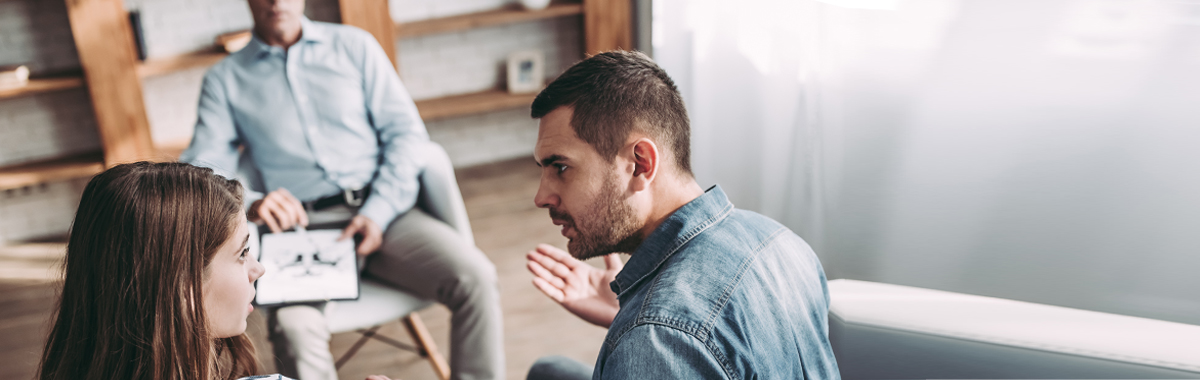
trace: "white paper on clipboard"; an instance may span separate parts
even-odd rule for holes
[[[338,242],[341,229],[315,229],[302,233],[296,232],[266,233],[261,236],[259,260],[266,272],[257,281],[255,303],[259,305],[273,305],[321,301],[358,299],[359,293],[359,276],[353,238]]]

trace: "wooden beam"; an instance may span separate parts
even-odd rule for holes
[[[632,28],[630,0],[584,0],[583,4],[584,8],[585,52],[588,56],[607,51],[619,49],[630,50],[634,49],[632,42]]]
[[[72,156],[6,167],[0,167],[0,190],[13,189],[73,178],[88,177],[104,171],[101,152],[90,152]]]
[[[396,24],[396,32],[399,38],[404,38],[463,30],[559,17],[578,15],[582,14],[582,5],[577,3],[556,2],[546,8],[538,10],[526,10],[518,4],[510,4],[498,9],[461,15],[401,23]]]
[[[121,0],[65,0],[72,32],[91,98],[105,155],[105,163],[110,166],[120,163],[149,159],[155,154],[150,135],[149,125],[144,107],[141,83],[136,71],[137,59],[133,36],[126,12]]]
[[[196,53],[179,55],[165,58],[149,59],[137,66],[137,74],[142,78],[161,75],[178,71],[199,67],[209,67],[217,63],[229,55],[229,53],[223,52],[198,52]]]
[[[83,86],[83,79],[78,77],[62,77],[60,78],[50,78],[30,79],[26,85],[20,87],[6,88],[0,89],[0,99],[4,99],[35,94],[62,90],[81,87]]]
[[[391,17],[387,0],[339,0],[340,11],[343,24],[359,27],[371,33],[377,40],[394,65],[398,70],[395,42],[395,24]]]
[[[422,100],[415,102],[422,120],[428,121],[472,114],[524,107],[528,108],[536,97],[537,93],[523,94],[513,94],[500,90],[488,90],[486,91]]]

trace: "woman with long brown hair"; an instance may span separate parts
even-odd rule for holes
[[[242,206],[242,187],[236,182],[213,174],[212,170],[179,163],[139,163],[117,165],[92,179],[84,191],[68,240],[61,297],[56,319],[43,352],[39,375],[41,380],[113,379],[186,380],[230,379],[252,375],[258,371],[252,345],[244,333],[254,294],[253,282],[263,273],[263,267],[246,251],[249,232]]]

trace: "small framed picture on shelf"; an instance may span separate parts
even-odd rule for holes
[[[544,56],[541,50],[526,50],[512,53],[508,56],[507,69],[508,92],[515,94],[533,93],[541,90],[544,83],[545,74],[544,61]]]

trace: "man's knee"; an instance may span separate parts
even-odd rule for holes
[[[473,246],[469,248],[477,252],[477,255],[471,255],[479,259],[462,262],[454,266],[455,270],[442,285],[439,290],[448,306],[454,306],[450,304],[473,301],[486,301],[498,295],[498,277],[494,264]]]
[[[275,324],[272,334],[282,335],[290,341],[300,341],[317,339],[327,341],[330,337],[322,309],[308,305],[294,305],[280,308],[274,311]]]
[[[592,370],[584,364],[571,358],[557,356],[548,356],[539,358],[531,367],[526,378],[528,380],[577,380],[590,379],[592,374]]]

